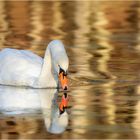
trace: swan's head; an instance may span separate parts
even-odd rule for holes
[[[50,42],[49,46],[51,51],[52,59],[53,66],[54,70],[57,74],[59,78],[60,83],[63,90],[67,90],[68,88],[68,84],[67,75],[69,62],[68,57],[63,44],[61,41],[57,40],[54,40]]]

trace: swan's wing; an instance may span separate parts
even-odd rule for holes
[[[0,84],[13,85],[28,85],[28,86],[32,85],[34,81],[39,75],[41,70],[43,59],[40,57],[36,55],[29,51],[13,49],[5,49],[0,52]]]
[[[39,56],[28,50],[20,50],[20,53],[24,56],[28,58],[28,60],[32,61],[36,63],[40,63],[38,64],[42,63],[42,58]]]

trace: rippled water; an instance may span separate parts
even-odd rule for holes
[[[17,138],[27,139],[40,138],[61,138],[65,139],[78,138],[123,139],[121,138],[130,139],[140,139],[140,55],[140,2],[138,1],[116,2],[118,1],[108,2],[89,1],[85,2],[77,1],[67,2],[63,1],[45,2],[26,2],[14,2],[6,1],[4,2],[0,2],[0,48],[8,48],[6,47],[30,50],[39,55],[43,56],[47,45],[50,40],[59,39],[64,42],[70,61],[69,73],[70,85],[69,99],[70,97],[69,107],[67,111],[69,120],[66,130],[60,134],[55,134],[49,133],[47,127],[44,122],[45,117],[41,111],[33,112],[36,110],[28,110],[28,114],[3,116],[1,109],[0,126],[0,139]],[[16,94],[30,92],[32,98],[39,95],[47,92],[51,93],[49,90],[36,92],[38,93],[32,94],[37,91],[32,91],[20,89],[11,90],[3,89],[0,91],[1,97],[12,93]],[[59,97],[63,94],[59,93]]]

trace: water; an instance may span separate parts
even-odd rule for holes
[[[11,2],[5,1],[7,2],[0,2],[0,45],[1,49],[6,47],[30,50],[43,57],[47,45],[50,40],[59,39],[64,42],[70,60],[69,75],[70,82],[69,103],[69,107],[67,110],[69,122],[64,132],[56,135],[49,132],[44,122],[44,116],[42,112],[35,110],[23,110],[27,112],[20,115],[11,115],[3,116],[1,113],[0,122],[0,139],[4,138],[39,139],[57,138],[70,139],[86,138],[115,139],[140,139],[140,73],[140,15],[140,2],[138,1],[116,2],[118,1],[108,2],[89,1],[85,2],[77,1],[67,2],[63,1],[45,2]],[[6,91],[2,90],[0,94],[5,96]],[[44,92],[48,92],[47,90],[36,93],[37,95]],[[58,102],[62,94],[60,91],[58,100]],[[12,93],[12,90],[8,90],[9,94]],[[17,89],[13,92],[18,94]],[[21,92],[23,89],[19,89]]]

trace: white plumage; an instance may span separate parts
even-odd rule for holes
[[[0,83],[6,85],[29,85],[29,86],[33,85],[34,80],[39,76],[41,70],[42,62],[43,64],[43,59],[40,57],[36,55],[29,51],[20,50],[12,49],[8,49],[10,48],[6,49],[5,49],[0,52]]]
[[[58,74],[59,70],[58,69],[58,65],[59,65],[65,70],[69,69],[68,68],[68,58],[64,47],[61,41],[57,40],[55,40],[50,42],[46,50],[44,59],[30,51],[24,50],[11,49],[7,48],[2,50],[0,53],[0,84],[5,85],[25,86],[35,87],[36,88],[40,88],[57,87],[58,85]]]

